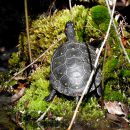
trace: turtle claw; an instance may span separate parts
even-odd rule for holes
[[[52,101],[54,99],[56,92],[57,91],[53,89],[49,95],[44,98],[45,101],[48,102]]]
[[[50,95],[49,95],[47,96],[43,99],[43,100],[47,102],[53,101],[52,100],[52,98],[51,100]]]

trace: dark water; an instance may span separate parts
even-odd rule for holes
[[[4,107],[0,107],[0,130],[67,130],[67,129],[69,125],[69,121],[66,122],[68,123],[63,123],[54,121],[44,122],[36,123],[36,121],[30,121],[30,119],[26,119],[29,121],[27,122],[23,122],[25,121],[16,118],[16,115],[13,115],[12,111],[11,113],[11,109]],[[80,124],[78,121],[74,123],[72,129],[70,130],[130,130],[130,126],[129,126],[126,128],[122,128],[120,124],[116,124],[105,119],[103,120],[99,120],[98,122],[96,121],[90,124],[88,122]],[[26,120],[25,118],[24,120]]]
[[[90,126],[83,124],[85,125],[81,124],[83,125],[77,123],[75,124],[74,124],[71,130],[130,130],[130,126],[129,128],[122,128],[114,124],[109,125],[111,126],[106,126],[106,124],[102,124],[96,127],[97,126]],[[46,123],[45,125],[40,124],[36,125],[37,124],[33,125],[35,124],[28,124],[23,128],[26,130],[67,130],[67,127],[69,126],[61,125],[54,125],[54,126],[49,124],[48,127]]]

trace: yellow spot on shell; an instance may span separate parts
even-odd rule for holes
[[[67,83],[65,83],[65,86],[67,86]]]

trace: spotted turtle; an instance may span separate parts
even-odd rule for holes
[[[81,96],[81,95],[90,76],[96,58],[96,54],[94,48],[87,44],[80,42],[76,41],[75,35],[74,26],[73,22],[69,21],[66,23],[65,32],[67,39],[67,41],[59,46],[54,53],[53,58],[52,56],[51,68],[50,81],[52,86],[52,90],[50,94],[45,98],[46,101],[50,101],[53,99],[57,92],[68,96],[77,97]],[[100,68],[98,69],[97,69],[92,81],[92,82],[89,87],[90,87],[90,92],[96,90],[97,90],[97,93],[100,97],[101,93],[100,89],[101,77],[101,72]]]

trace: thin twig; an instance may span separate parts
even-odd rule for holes
[[[5,105],[12,104],[19,100],[24,94],[26,88],[24,87],[17,93],[16,93],[10,97],[2,96],[0,96],[0,105],[4,104]]]
[[[105,48],[103,60],[102,69],[102,75],[101,80],[102,78],[101,85],[103,91],[105,89],[104,82],[104,78],[105,80],[104,75],[105,77],[104,72],[104,67],[106,59],[107,51],[107,46],[106,44]],[[103,109],[104,105],[104,93],[102,93],[101,100],[101,109]]]
[[[49,106],[42,115],[38,118],[36,122],[38,123],[39,122],[42,120],[43,120],[43,119],[48,111],[49,111],[52,106],[53,102],[54,103],[56,96],[55,96],[53,100]]]
[[[113,19],[113,15],[115,10],[116,0],[114,2],[114,4],[113,9],[111,14],[111,18],[109,24],[107,32],[103,42],[102,43],[100,49],[98,53],[95,61],[94,68],[91,73],[88,81],[87,82],[86,86],[85,87],[84,91],[83,91],[79,101],[74,112],[72,119],[69,126],[67,130],[71,130],[71,128],[73,124],[75,119],[80,105],[82,101],[85,94],[88,93],[90,83],[91,83],[93,76],[95,72],[95,70],[97,67],[99,59],[100,56],[103,48],[106,42],[109,35],[110,30]]]
[[[69,5],[70,11],[72,8],[71,0],[69,0]]]
[[[45,130],[44,126],[42,124],[41,125],[39,121],[37,124],[40,128],[40,130]]]
[[[30,63],[32,62],[32,57],[30,44],[29,31],[29,27],[28,16],[28,12],[27,8],[28,10],[27,5],[27,0],[24,0],[25,16],[26,26],[27,42],[28,48],[29,64]]]
[[[35,60],[30,64],[28,65],[24,68],[18,72],[14,74],[14,75],[7,83],[9,82],[21,73],[31,66],[35,63],[47,53],[48,53],[48,51],[52,49],[57,43],[60,43],[58,42],[64,38],[60,38],[60,40],[59,38],[57,42],[53,42],[55,43],[53,44],[43,53]]]
[[[47,14],[50,16],[52,12],[52,8],[54,7],[56,0],[53,0],[50,5],[47,11]]]
[[[55,96],[53,100],[49,106],[42,115],[38,118],[36,122],[38,123],[39,122],[42,120],[43,120],[43,119],[52,106],[53,102],[54,103],[56,96]]]
[[[126,51],[121,39],[120,35],[114,21],[113,19],[113,24],[116,32],[119,40],[120,42],[121,47],[124,53],[126,58],[128,61],[128,63],[130,63],[130,59]],[[111,12],[109,4],[107,0],[106,1],[106,3],[109,11],[110,17],[112,17],[111,14]]]
[[[47,113],[50,109],[52,105],[52,103],[51,103],[44,113],[38,118],[36,122],[40,122],[42,119],[43,121],[43,119]]]
[[[103,91],[104,89],[104,75],[105,77],[104,72],[104,68],[106,59],[107,51],[107,46],[105,46],[105,48],[103,60],[103,64],[102,67],[103,65],[102,70],[102,82],[101,80],[102,84],[102,86],[101,84]],[[102,98],[104,96],[103,94]]]
[[[70,17],[71,21],[75,22],[74,21],[73,18],[74,20],[73,16],[72,7],[72,2],[73,1],[69,0],[69,4],[70,12]]]

